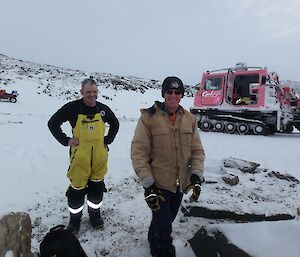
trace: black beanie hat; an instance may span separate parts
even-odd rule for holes
[[[184,93],[184,89],[183,82],[179,78],[174,76],[170,76],[170,77],[165,78],[162,84],[162,97],[164,97],[165,92],[167,92],[169,90],[177,90],[181,92],[183,98]]]

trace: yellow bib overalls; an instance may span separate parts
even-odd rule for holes
[[[79,145],[76,147],[70,147],[70,164],[67,175],[71,182],[72,186],[79,189],[84,188],[87,184],[88,180],[97,181],[101,181],[104,177],[107,172],[107,165],[108,153],[106,148],[104,145],[105,125],[99,112],[94,115],[87,115],[79,114],[75,127],[72,130],[74,137],[79,139]]]

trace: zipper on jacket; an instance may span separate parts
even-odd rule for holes
[[[92,145],[91,152],[91,161],[90,166],[92,169],[93,165],[93,147]]]
[[[176,137],[176,130],[178,135],[178,129],[174,124],[172,128],[173,134],[173,135],[175,146],[175,151],[176,155],[175,153],[176,163],[176,184],[179,184],[180,190],[182,190],[181,187],[182,187],[181,182],[180,175],[180,171],[179,154],[179,142]],[[177,185],[176,185],[177,187],[179,186]]]

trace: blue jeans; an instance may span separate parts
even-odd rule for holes
[[[160,190],[165,197],[167,201],[161,203],[160,210],[156,211],[152,211],[152,219],[149,230],[148,237],[148,241],[149,239],[151,253],[164,253],[170,251],[172,248],[172,239],[171,235],[172,231],[172,224],[177,214],[182,200],[183,194],[178,188],[176,193],[171,192],[166,190],[160,189]]]

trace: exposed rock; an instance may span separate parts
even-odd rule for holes
[[[226,158],[223,160],[224,166],[225,167],[231,168],[235,168],[240,170],[245,173],[253,173],[251,174],[257,173],[260,171],[256,169],[260,166],[260,164],[244,160],[236,158],[230,157],[231,158]]]
[[[233,224],[215,224],[203,226],[196,233],[189,241],[197,257],[247,257],[264,256],[281,257],[285,256],[294,257],[299,257],[299,238],[295,235],[299,234],[300,225],[298,220],[287,222],[283,221],[271,222],[264,223],[263,227],[260,222],[241,223]],[[271,249],[271,251],[266,251],[266,249]]]
[[[264,214],[248,213],[240,213],[233,211],[210,209],[205,207],[199,206],[186,206],[182,211],[184,214],[184,216],[202,217],[210,219],[228,219],[233,220],[238,222],[242,221],[243,222],[264,221],[268,221],[289,220],[293,219],[296,217],[289,214],[281,213],[268,215]]]
[[[256,221],[293,219],[297,215],[296,211],[299,206],[299,197],[300,184],[298,180],[292,176],[286,173],[277,172],[263,168],[258,167],[260,164],[234,158],[225,158],[219,170],[214,173],[206,173],[205,181],[202,185],[202,191],[198,201],[190,203],[187,198],[183,198],[184,208],[181,209],[185,216],[191,216],[202,217],[210,219],[228,219],[238,221]]]
[[[300,183],[300,181],[296,178],[292,176],[287,174],[285,175],[282,174],[278,172],[272,171],[271,171],[267,173],[268,175],[268,176],[272,177],[276,177],[280,179],[286,180],[292,182],[294,182],[298,184]]]
[[[12,252],[13,256],[20,257],[31,257],[35,256],[31,252],[31,232],[32,230],[30,217],[27,213],[19,212],[17,213],[11,213],[2,217],[0,221],[0,256],[4,256],[8,252]]]
[[[217,231],[207,231],[205,227],[202,227],[194,236],[189,242],[193,250],[197,257],[215,257],[219,256],[226,257],[252,257],[236,246],[228,242],[228,240],[221,232]]]
[[[223,176],[222,177],[222,178],[225,183],[230,185],[233,186],[237,184],[238,184],[239,180],[239,177],[236,175],[230,173],[228,174],[227,174]]]

